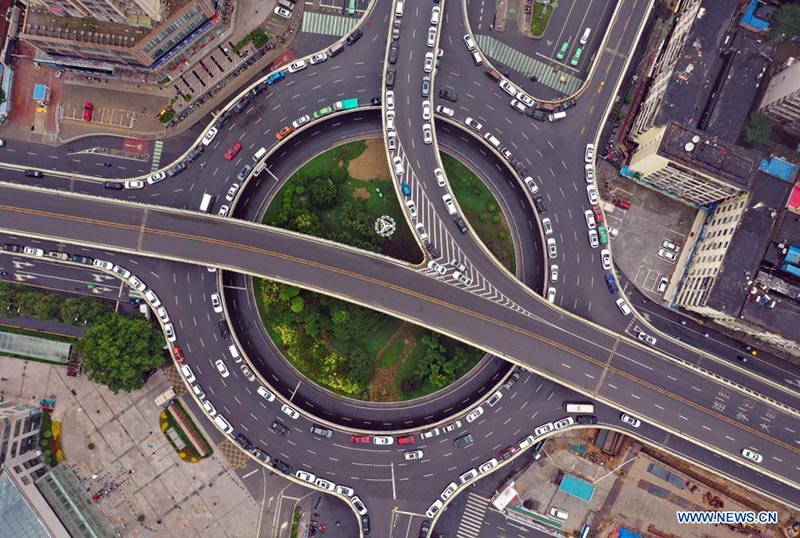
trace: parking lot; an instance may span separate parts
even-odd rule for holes
[[[608,27],[615,3],[607,1],[578,2],[574,0],[560,1],[553,11],[544,33],[539,37],[534,37],[531,31],[531,19],[535,3],[531,0],[510,0],[506,2],[493,2],[482,0],[470,2],[467,7],[471,27],[481,49],[504,74],[531,94],[543,99],[555,98],[572,93],[581,86],[604,37],[604,29]]]

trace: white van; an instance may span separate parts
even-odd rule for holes
[[[548,117],[549,122],[553,122],[561,120],[565,118],[566,118],[566,112],[562,111],[558,112],[556,112],[552,114],[549,114]]]
[[[568,413],[579,413],[594,414],[594,405],[590,403],[580,402],[564,402],[565,411]]]
[[[483,64],[482,58],[479,52],[475,50],[472,54],[473,61],[476,66],[479,66]]]
[[[402,0],[397,2],[396,6],[395,15],[398,19],[399,18],[403,16],[404,8],[404,3]]]
[[[568,519],[568,512],[564,510],[554,507],[549,511],[550,515],[559,519],[565,520]]]
[[[266,155],[267,151],[266,148],[262,147],[253,155],[253,162],[257,162]]]
[[[234,345],[230,345],[229,347],[229,351],[235,363],[240,363],[242,360],[241,356],[236,346]]]
[[[591,33],[591,28],[586,28],[580,40],[580,45],[586,45],[587,42]]]
[[[214,196],[208,193],[204,193],[199,209],[202,212],[208,213],[210,210],[214,200]]]
[[[230,434],[233,432],[233,428],[227,420],[221,415],[217,415],[214,420],[216,426],[220,429],[226,434]]]

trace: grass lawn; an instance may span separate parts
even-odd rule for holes
[[[535,2],[533,6],[533,10],[531,22],[531,32],[534,36],[538,37],[542,35],[546,29],[554,9],[552,5],[547,5],[547,6]]]
[[[415,326],[416,331],[416,342],[403,359],[398,369],[395,381],[396,388],[402,399],[408,400],[429,394],[434,391],[426,382],[416,391],[412,393],[404,393],[401,389],[402,382],[416,372],[419,361],[423,358],[427,349],[420,339],[426,330]]]
[[[491,252],[510,272],[515,273],[515,255],[513,242],[511,238],[508,225],[493,194],[475,174],[458,160],[448,155],[441,154],[442,162],[451,187],[460,207],[464,210],[465,216],[470,226]]]
[[[400,356],[401,351],[403,350],[404,344],[403,339],[399,339],[389,347],[383,354],[380,359],[379,364],[380,367],[390,367],[396,363]]]

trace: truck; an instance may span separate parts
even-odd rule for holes
[[[339,101],[335,102],[334,107],[335,110],[348,110],[356,108],[359,106],[358,98],[352,98]]]
[[[215,197],[208,193],[204,193],[202,199],[199,209],[199,211],[207,213],[210,211],[212,205]]]

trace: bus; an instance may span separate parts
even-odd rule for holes
[[[334,107],[335,110],[348,110],[356,108],[359,106],[358,98],[352,98],[339,101],[335,102]]]
[[[565,411],[568,413],[585,413],[590,414],[594,413],[594,406],[592,403],[584,402],[565,402],[564,405]]]

